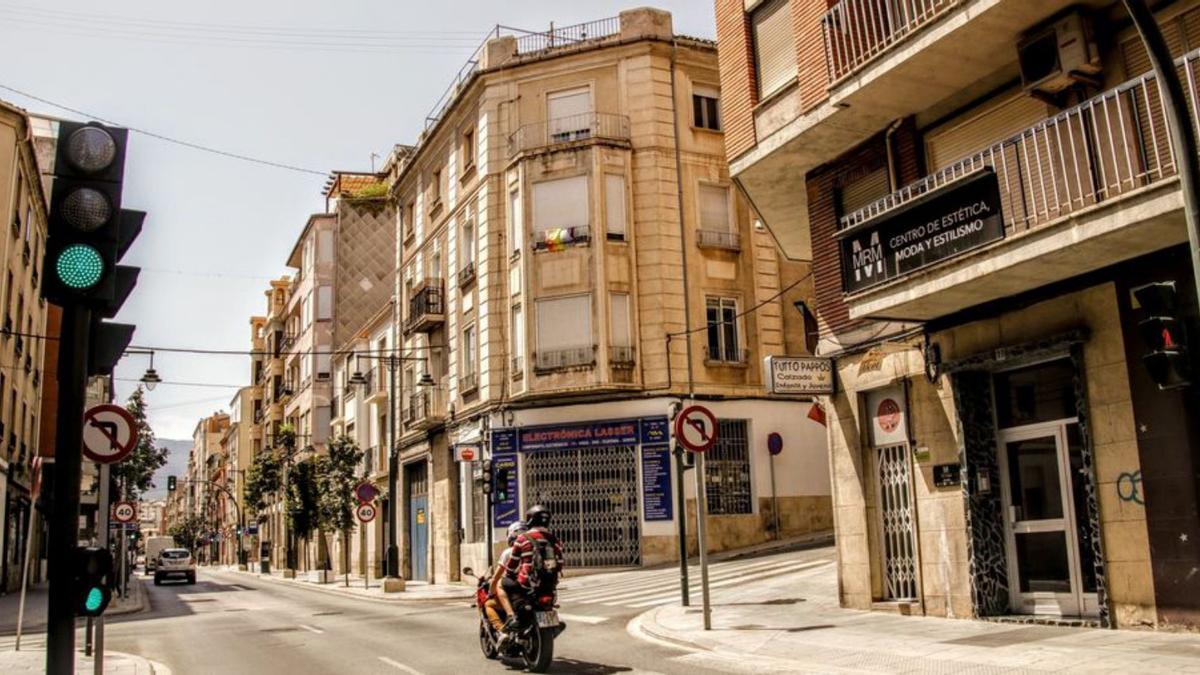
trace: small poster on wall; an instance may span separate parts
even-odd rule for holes
[[[896,385],[868,392],[866,399],[871,428],[871,438],[873,446],[886,446],[904,443],[908,441],[907,414],[903,386]]]

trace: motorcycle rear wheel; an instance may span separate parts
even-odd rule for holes
[[[491,629],[486,618],[481,617],[479,628],[479,636],[481,649],[485,658],[492,660],[497,659],[499,655],[496,646],[495,641],[492,636]]]
[[[537,628],[532,632],[528,647],[522,654],[526,672],[543,673],[549,669],[553,659],[555,629],[551,628]]]

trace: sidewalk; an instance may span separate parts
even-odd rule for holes
[[[836,601],[836,567],[759,580],[713,593],[712,631],[703,631],[701,607],[660,606],[632,620],[628,630],[636,636],[735,657],[757,665],[759,672],[866,673],[889,672],[1077,672],[1100,673],[1111,672],[1200,673],[1200,635],[1019,625],[957,619],[900,616],[895,614],[840,609]]]
[[[361,575],[350,575],[350,582],[348,587],[343,576],[331,577],[330,583],[319,583],[308,580],[308,573],[299,571],[294,579],[283,578],[282,571],[272,571],[269,575],[253,571],[239,571],[236,566],[211,566],[198,569],[211,573],[225,575],[248,576],[275,583],[346,597],[390,603],[403,603],[469,600],[474,597],[474,584],[432,584],[416,581],[407,581],[405,592],[383,593],[380,579],[373,578],[367,583]]]
[[[48,587],[45,583],[28,588],[26,599],[24,619],[24,634],[35,636],[46,629],[46,619]],[[143,581],[135,575],[130,578],[128,598],[120,598],[114,595],[105,613],[106,617],[126,615],[142,611],[149,607],[148,594],[143,585]],[[19,591],[0,597],[0,635],[15,635],[20,595]],[[5,671],[0,667],[0,673]]]
[[[44,642],[45,635],[38,635],[36,645],[27,646],[23,643],[21,651],[13,651],[10,638],[0,649],[0,673],[41,673],[45,671],[46,657]],[[103,672],[118,675],[170,675],[171,670],[163,665],[132,654],[105,650]],[[90,675],[94,672],[94,662],[92,657],[85,656],[81,651],[76,653],[75,666],[75,673]]]

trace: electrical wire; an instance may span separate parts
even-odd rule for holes
[[[689,330],[679,331],[668,333],[668,337],[679,337],[709,330],[712,325],[723,325],[732,324],[734,321],[757,311],[768,304],[778,299],[812,276],[813,272],[810,268],[810,271],[774,295],[743,311],[735,315],[732,320],[725,320],[719,321],[714,324],[708,324]]]
[[[251,385],[241,384],[237,385],[233,384],[206,383],[190,382],[181,382],[177,381],[161,380],[155,385],[164,385],[188,387],[223,388],[233,388],[238,389]],[[140,383],[143,381],[139,378],[125,378],[113,377],[115,381]]]
[[[200,151],[247,162],[302,173],[327,177],[329,172],[310,169],[294,165],[223,150],[180,139],[119,123],[98,115],[52,101],[0,82],[0,88],[32,100],[84,117],[93,119],[112,126],[124,127],[130,131],[148,137]]]

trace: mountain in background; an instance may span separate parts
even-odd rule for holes
[[[142,497],[147,500],[162,499],[166,497],[167,489],[167,476],[176,475],[182,479],[186,473],[189,453],[193,444],[192,440],[179,440],[158,438],[156,443],[161,447],[167,448],[167,462],[154,475],[153,480],[154,486]]]

